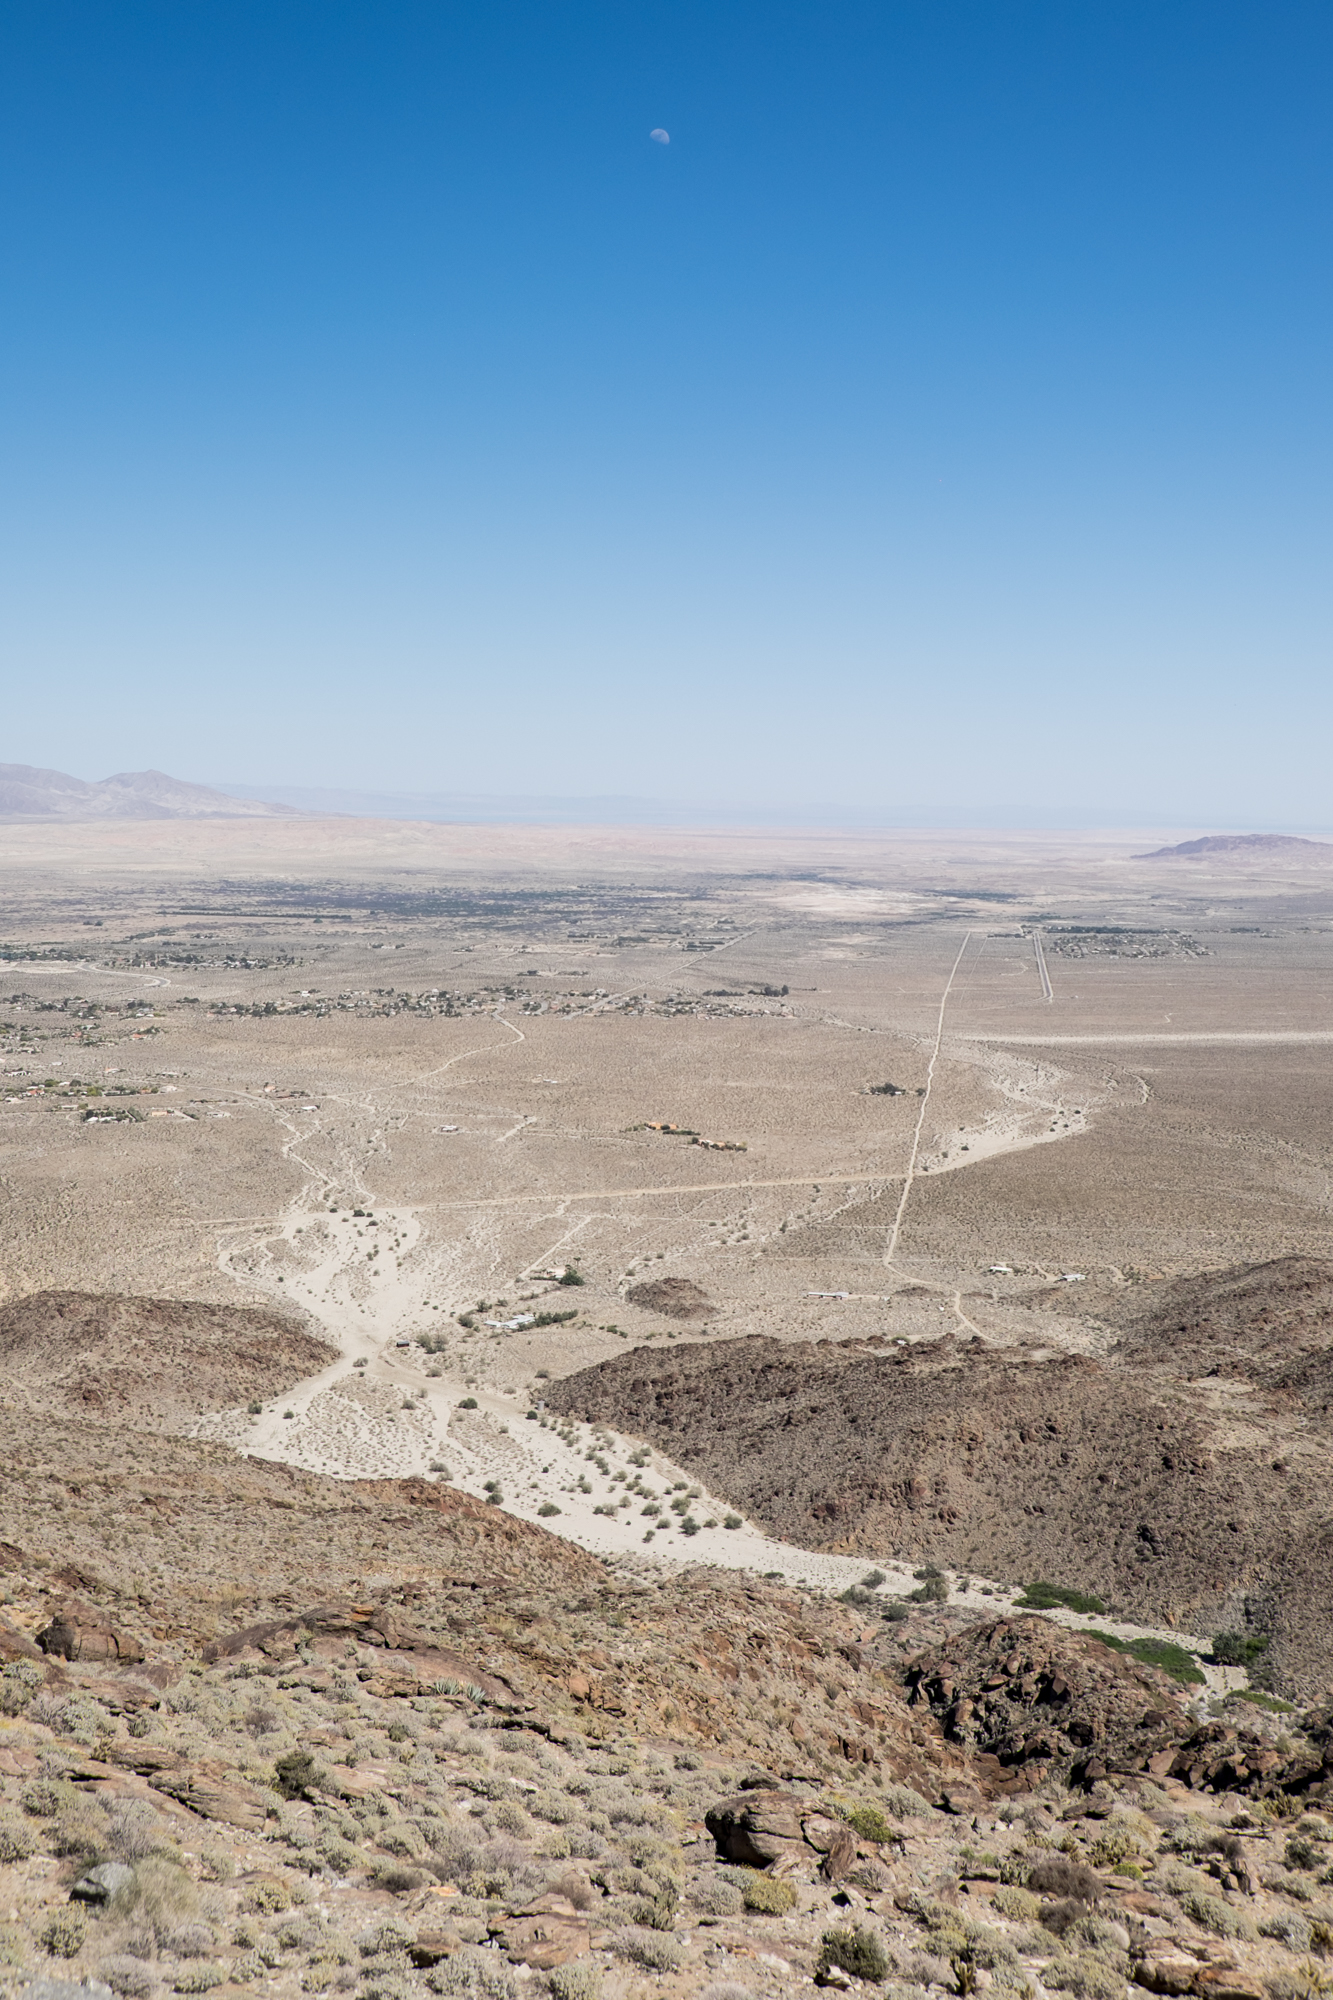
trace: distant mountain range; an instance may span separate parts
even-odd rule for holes
[[[1270,834],[1206,836],[1138,855],[1133,859],[1207,859],[1211,857],[1227,857],[1242,859],[1327,863],[1333,862],[1333,844],[1300,837]]]
[[[61,772],[15,764],[0,764],[0,821],[82,821],[108,819],[152,820],[227,817],[300,816],[297,807],[263,801],[238,799],[208,787],[184,782],[158,771],[119,773],[99,782],[86,782]]]

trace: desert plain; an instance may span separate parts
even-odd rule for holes
[[[13,1977],[64,1959],[119,1991],[489,1992],[781,1991],[810,1980],[954,1991],[1212,1992],[1231,2000],[1321,1991],[1325,1693],[1333,1676],[1330,1185],[1333,1168],[1333,853],[1282,844],[1144,859],[1158,838],[479,828],[299,819],[5,826],[0,1025],[2,1547],[9,1684],[0,1760]],[[77,1886],[94,1863],[128,1870],[105,1898]]]

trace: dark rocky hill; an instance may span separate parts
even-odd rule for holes
[[[1325,1428],[1308,1424],[1327,1398],[1327,1363],[1315,1340],[1328,1273],[1316,1260],[1291,1259],[1257,1273],[1230,1273],[1175,1287],[1125,1356],[1028,1358],[1028,1352],[948,1339],[909,1348],[749,1339],[661,1352],[641,1348],[551,1385],[552,1407],[643,1435],[773,1532],[805,1546],[924,1561],[1020,1583],[1040,1578],[1097,1595],[1139,1620],[1206,1633],[1247,1624],[1269,1635],[1271,1663],[1289,1687],[1315,1693],[1333,1672],[1327,1577],[1333,1570],[1333,1533],[1324,1498],[1333,1458]],[[1264,1309],[1268,1315],[1255,1339],[1273,1358],[1260,1393],[1246,1397],[1242,1415],[1187,1386],[1225,1337],[1233,1354]],[[1173,1339],[1181,1340],[1179,1368],[1165,1368]]]

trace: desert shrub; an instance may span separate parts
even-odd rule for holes
[[[414,1942],[414,1933],[407,1925],[394,1918],[389,1918],[360,1935],[356,1940],[357,1949],[364,1959],[379,1957],[404,1951]]]
[[[181,1994],[194,1995],[205,1993],[226,1982],[228,1975],[228,1969],[219,1964],[205,1963],[189,1967],[179,1972],[173,1983],[174,1991]]]
[[[880,1843],[898,1839],[897,1831],[878,1805],[863,1803],[841,1808],[843,1819],[861,1839]]]
[[[96,1800],[87,1800],[61,1812],[55,1820],[51,1835],[51,1846],[57,1855],[84,1858],[99,1854],[106,1844],[108,1829],[107,1814]]]
[[[757,1913],[780,1915],[788,1913],[795,1907],[797,1899],[793,1886],[784,1879],[767,1875],[759,1871],[749,1870],[740,1891],[745,1909]]]
[[[278,1914],[290,1908],[292,1899],[286,1885],[277,1879],[264,1879],[253,1884],[245,1898],[245,1909],[262,1914]]]
[[[1098,1956],[1111,1959],[1123,1964],[1127,1946],[1127,1933],[1124,1928],[1078,1905],[1073,1905],[1075,1913],[1063,1932],[1066,1949],[1072,1951],[1082,1948]]]
[[[337,1874],[346,1875],[357,1863],[360,1857],[357,1848],[349,1842],[335,1835],[326,1835],[320,1844],[320,1853],[326,1865]]]
[[[35,1818],[55,1818],[63,1804],[74,1802],[79,1797],[68,1787],[64,1788],[64,1792],[53,1783],[39,1779],[26,1786],[20,1795],[20,1803],[25,1813]]]
[[[579,1818],[578,1809],[568,1800],[553,1790],[542,1790],[530,1799],[528,1809],[536,1817],[555,1825],[567,1825]]]
[[[865,1929],[833,1928],[823,1932],[820,1942],[817,1977],[835,1965],[855,1978],[880,1984],[890,1973],[890,1962],[883,1943],[877,1935]]]
[[[274,1785],[284,1799],[295,1800],[303,1798],[308,1787],[316,1783],[321,1775],[313,1755],[307,1750],[295,1748],[276,1760],[274,1767]]]
[[[739,1884],[720,1875],[704,1875],[690,1885],[689,1900],[694,1908],[704,1914],[722,1917],[738,1916],[745,1907],[743,1894]]]
[[[29,1859],[36,1850],[36,1842],[30,1829],[21,1822],[8,1819],[0,1819],[0,1865]]]
[[[428,1878],[422,1871],[400,1860],[386,1860],[374,1866],[373,1879],[378,1887],[395,1894],[405,1894],[421,1886]]]
[[[172,1956],[189,1959],[203,1959],[217,1946],[214,1933],[206,1923],[194,1922],[179,1927],[167,1934],[163,1941],[164,1947]]]
[[[1111,1867],[1143,1852],[1146,1844],[1143,1830],[1126,1816],[1119,1814],[1107,1822],[1089,1850],[1089,1857],[1094,1866]]]
[[[1298,1830],[1285,1844],[1284,1858],[1286,1866],[1311,1871],[1319,1869],[1327,1858],[1323,1845],[1304,1831]]]
[[[1123,1973],[1114,1970],[1102,1960],[1089,1954],[1075,1954],[1058,1958],[1041,1970],[1042,1983],[1050,1990],[1070,1993],[1078,2000],[1124,2000],[1125,1982]]]
[[[425,1853],[427,1846],[426,1838],[410,1821],[397,1820],[379,1830],[376,1836],[377,1843],[390,1855],[401,1860],[416,1861]],[[503,1806],[498,1810],[502,1813],[507,1809]]]
[[[922,1604],[947,1602],[949,1593],[946,1579],[938,1574],[928,1575],[919,1587],[907,1594],[908,1601]]]
[[[131,1863],[144,1859],[167,1843],[169,1836],[164,1821],[145,1800],[125,1799],[114,1802],[107,1808],[105,1845],[108,1856]]]
[[[432,1970],[426,1982],[433,1992],[454,1997],[454,2000],[511,2000],[516,1991],[515,1975],[497,1953],[466,1947]]]
[[[1015,1921],[1033,1923],[1037,1922],[1041,1909],[1040,1899],[1028,1890],[1014,1885],[1002,1885],[993,1892],[992,1903],[998,1914]]]
[[[40,1932],[39,1937],[43,1948],[54,1957],[74,1958],[83,1947],[87,1937],[87,1924],[81,1912],[67,1907],[53,1913]]]
[[[1278,1911],[1261,1921],[1258,1926],[1260,1936],[1275,1939],[1292,1951],[1305,1952],[1310,1949],[1311,1935],[1311,1924],[1297,1912]]]
[[[592,1959],[582,1958],[553,1968],[547,1976],[549,1989],[555,2000],[599,2000],[601,1985],[601,1968]]]
[[[1014,1601],[1015,1608],[1039,1610],[1066,1609],[1085,1615],[1104,1614],[1109,1607],[1095,1595],[1043,1581],[1031,1583]]]
[[[632,1925],[617,1932],[613,1940],[613,1948],[617,1956],[650,1971],[666,1973],[678,1970],[684,1962],[685,1953],[677,1940],[657,1929]]]
[[[884,1605],[882,1615],[885,1621],[891,1623],[900,1623],[905,1622],[910,1618],[911,1614],[908,1604],[904,1600],[894,1599]]]
[[[1217,1895],[1187,1887],[1177,1895],[1182,1910],[1200,1927],[1220,1937],[1245,1939],[1254,1937],[1254,1925],[1245,1914],[1230,1907]]]
[[[1159,1668],[1181,1685],[1205,1685],[1206,1677],[1199,1668],[1195,1654],[1174,1642],[1150,1638],[1126,1640],[1101,1630],[1089,1630],[1086,1635],[1113,1650],[1132,1657],[1145,1664]]]
[[[890,1783],[883,1788],[879,1802],[885,1811],[895,1818],[915,1817],[927,1815],[933,1810],[928,1801],[912,1787],[898,1783]]]
[[[158,1981],[152,1965],[130,1954],[118,1954],[104,1961],[99,1969],[100,1978],[123,2000],[148,2000],[148,1996],[156,1991]]]
[[[1216,1633],[1212,1642],[1211,1657],[1214,1663],[1229,1666],[1246,1667],[1266,1653],[1270,1643],[1267,1635],[1237,1631]]]
[[[1075,1899],[1092,1904],[1098,1897],[1101,1886],[1094,1872],[1087,1866],[1059,1853],[1041,1855],[1029,1871],[1027,1887],[1039,1894]]]
[[[0,1714],[14,1718],[27,1708],[43,1684],[45,1671],[35,1663],[24,1659],[6,1664],[0,1671]]]
[[[198,1913],[197,1893],[193,1881],[183,1868],[164,1856],[152,1855],[135,1864],[131,1880],[113,1897],[111,1908],[117,1916],[133,1918],[137,1926],[159,1942],[186,1923],[194,1920]]]

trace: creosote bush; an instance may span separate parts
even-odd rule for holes
[[[890,1973],[890,1959],[879,1936],[865,1929],[832,1928],[822,1933],[817,1972],[822,1973],[835,1966],[854,1977],[868,1982],[881,1983]]]
[[[746,1909],[760,1914],[783,1915],[795,1908],[797,1899],[793,1886],[785,1879],[771,1876],[755,1870],[746,1870],[746,1878],[741,1885],[741,1895]]]

